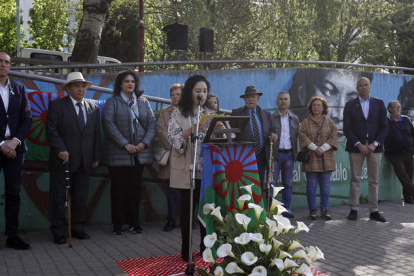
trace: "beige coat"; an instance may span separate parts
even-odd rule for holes
[[[157,130],[157,134],[159,138],[159,145],[165,149],[171,151],[172,148],[168,140],[168,122],[171,115],[174,109],[174,106],[170,105],[170,106],[165,107],[161,110],[160,115],[158,121]],[[163,166],[159,165],[159,170],[158,177],[162,179],[169,179],[170,177],[170,162],[168,162],[167,165]]]
[[[335,124],[331,119],[325,118],[322,130],[321,130],[316,143],[315,142],[317,132],[320,128],[323,121],[324,115],[319,119],[315,117],[310,115],[301,122],[299,128],[299,136],[300,146],[301,150],[306,149],[309,144],[313,142],[319,147],[323,145],[324,143],[328,143],[331,147],[331,149],[325,152],[321,156],[312,151],[310,161],[309,163],[302,163],[302,172],[318,172],[335,171],[335,162],[334,153],[338,148],[338,143],[337,128]]]
[[[187,139],[186,151],[182,154],[177,151],[173,149],[171,150],[170,161],[170,187],[174,188],[185,189],[190,189],[190,170],[192,155],[191,157],[192,149],[191,151],[192,145]],[[177,118],[177,120],[183,131],[191,127],[191,120],[190,116],[186,117],[180,114]],[[204,107],[208,115],[216,114],[218,113],[214,110]]]

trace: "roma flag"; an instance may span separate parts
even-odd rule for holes
[[[208,203],[215,203],[216,207],[221,206],[222,215],[230,214],[233,209],[238,209],[237,199],[244,194],[240,187],[251,184],[255,184],[252,189],[253,194],[252,199],[253,203],[263,206],[261,187],[258,171],[256,158],[254,150],[251,145],[230,145],[208,144],[203,144],[202,149],[200,154],[203,158],[203,170],[200,196],[199,217],[206,228],[207,235],[215,232],[214,225],[214,218],[209,218],[203,214],[203,206]],[[253,210],[247,214],[254,219],[254,213]]]

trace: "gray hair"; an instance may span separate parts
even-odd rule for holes
[[[387,108],[388,111],[390,108],[393,108],[393,104],[396,103],[401,103],[397,100],[395,100],[390,102],[389,101]]]

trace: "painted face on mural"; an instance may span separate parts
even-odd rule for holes
[[[329,70],[330,71],[325,70],[321,71],[316,71],[315,73],[299,72],[301,76],[295,79],[304,83],[300,84],[291,84],[295,89],[295,91],[288,90],[290,94],[297,93],[297,95],[291,95],[292,101],[292,106],[298,106],[305,110],[307,102],[309,101],[311,97],[316,96],[322,97],[326,99],[328,104],[329,110],[327,117],[333,120],[339,131],[343,131],[343,110],[346,102],[358,96],[358,93],[355,87],[358,79],[358,75],[351,71]],[[296,102],[295,104],[292,98],[296,98]]]

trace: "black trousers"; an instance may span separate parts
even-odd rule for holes
[[[264,203],[266,203],[265,199],[267,200],[267,184],[266,172],[267,162],[266,157],[265,148],[263,148],[258,155],[256,155],[257,164],[258,168],[261,187]]]
[[[58,237],[66,235],[67,231],[66,223],[67,219],[66,194],[67,188],[66,190],[67,183],[66,179],[65,166],[62,165],[61,171],[51,171],[49,175],[50,183],[50,190],[49,197],[50,211],[51,231],[53,235]],[[83,231],[83,225],[86,219],[87,203],[89,184],[89,175],[85,172],[83,163],[82,161],[77,171],[69,173],[71,198],[71,227],[73,232],[78,232]]]
[[[179,189],[180,193],[181,203],[181,215],[180,220],[181,224],[182,246],[181,254],[185,257],[189,257],[189,234],[190,228],[189,230],[190,224],[190,189]],[[201,180],[197,179],[195,182],[195,188],[193,192],[193,211],[195,206],[199,203],[200,194]],[[198,219],[199,225],[201,241],[200,246],[201,255],[203,251],[204,251],[205,247],[203,243],[204,238],[206,235],[206,229]]]
[[[404,197],[409,196],[409,197],[414,195],[413,172],[413,152],[407,152],[405,153],[391,154],[387,154],[386,156],[393,166],[396,174],[403,187],[403,191]]]
[[[22,175],[23,171],[24,153],[17,153],[17,156],[13,159],[8,158],[0,152],[0,169],[2,169],[4,174],[5,184],[5,233],[8,237],[12,237],[17,236],[19,222],[18,218],[20,209],[20,204],[21,198],[20,198]]]
[[[140,164],[136,158],[135,160],[135,166],[108,167],[111,179],[111,200],[112,220],[112,224],[121,226],[127,224],[132,227],[136,227],[139,225],[140,203],[140,193],[143,170],[145,166]]]

